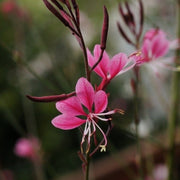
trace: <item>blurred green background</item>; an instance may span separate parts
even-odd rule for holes
[[[78,157],[77,153],[81,139],[78,129],[67,131],[59,130],[52,126],[51,121],[59,113],[56,109],[54,103],[34,103],[27,99],[26,95],[42,96],[55,94],[68,93],[74,90],[75,85],[79,77],[85,76],[83,60],[83,55],[78,44],[67,28],[63,26],[61,22],[49,12],[41,0],[12,0],[23,11],[23,16],[21,17],[15,13],[6,13],[0,12],[0,115],[0,172],[7,169],[13,172],[15,179],[20,180],[33,180],[31,163],[27,160],[16,156],[13,151],[14,146],[18,138],[26,136],[29,134],[36,136],[40,139],[43,151],[45,173],[48,179],[52,179],[56,177],[70,172],[81,167],[81,162]],[[103,18],[103,5],[106,5],[109,13],[110,21],[109,34],[107,44],[107,51],[112,57],[115,53],[122,52],[130,54],[134,49],[125,42],[118,32],[116,23],[120,18],[118,11],[118,5],[121,0],[77,0],[80,10],[82,31],[87,47],[92,51],[95,44],[99,44]],[[107,153],[97,153],[93,159],[109,156],[135,141],[132,123],[133,102],[130,81],[133,75],[132,71],[126,74],[115,78],[106,91],[110,92],[109,108],[121,108],[125,110],[125,116],[114,116],[113,122],[114,126],[109,138],[109,143]],[[149,135],[153,132],[165,129],[167,125],[166,113],[168,108],[169,96],[169,82],[172,74],[167,72],[163,79],[159,80],[150,72],[142,71],[143,75],[142,82],[143,89],[141,93],[143,101],[142,105],[142,135]],[[145,23],[144,32],[151,27],[159,26],[169,33],[169,39],[175,38],[175,29],[174,16],[175,18],[174,4],[171,0],[159,1],[145,2]],[[99,83],[100,79],[94,74],[92,80],[95,83]],[[5,1],[6,0],[0,0],[0,8]],[[163,90],[154,92],[154,89],[158,89],[163,87]],[[157,6],[161,2],[161,6]]]

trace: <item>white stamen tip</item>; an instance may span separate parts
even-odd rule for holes
[[[101,148],[100,151],[100,152],[104,152],[102,151],[106,152],[106,147],[107,146],[103,145],[98,146]]]

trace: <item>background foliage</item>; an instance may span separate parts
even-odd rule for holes
[[[15,156],[13,150],[16,140],[20,137],[30,134],[37,136],[40,140],[42,145],[44,160],[44,167],[47,177],[51,179],[59,175],[62,175],[80,167],[81,163],[76,153],[79,149],[80,136],[78,130],[64,131],[54,128],[51,124],[51,119],[59,113],[56,111],[54,103],[41,104],[30,102],[25,95],[28,94],[39,96],[54,94],[68,93],[73,90],[78,78],[84,75],[83,57],[80,48],[72,35],[67,30],[47,9],[41,0],[17,0],[16,2],[21,9],[25,12],[25,17],[21,18],[13,14],[4,14],[1,10],[0,15],[0,99],[0,142],[1,146],[0,151],[0,170],[8,169],[12,171],[16,180],[33,179],[33,175],[29,174],[32,170],[32,166],[28,160]],[[100,36],[103,17],[103,5],[106,5],[110,16],[110,26],[107,46],[107,50],[111,55],[121,51],[129,53],[132,49],[121,37],[117,30],[116,23],[120,18],[118,11],[118,4],[121,0],[94,0],[88,1],[82,0],[78,0],[82,21],[81,25],[87,46],[92,50],[94,45],[100,42]],[[142,81],[142,86],[145,87],[141,92],[143,98],[142,111],[142,135],[150,135],[154,132],[161,131],[165,129],[167,125],[166,113],[168,109],[169,95],[169,89],[171,73],[167,72],[161,81],[145,69]],[[101,158],[104,156],[109,156],[135,141],[132,123],[132,94],[130,84],[130,78],[133,72],[130,72],[115,79],[108,89],[110,93],[110,107],[118,107],[125,110],[125,115],[120,118],[115,116],[113,120],[114,127],[109,138],[110,140],[108,152],[96,155],[95,158]],[[175,38],[174,9],[174,3],[169,0],[150,1],[144,1],[146,18],[145,21],[145,31],[150,27],[160,27],[169,33],[170,39]],[[97,76],[93,75],[93,81],[99,81]],[[158,91],[164,83],[163,90]],[[155,88],[158,93],[153,93]],[[5,1],[1,0],[0,5]],[[161,3],[162,6],[157,5]]]

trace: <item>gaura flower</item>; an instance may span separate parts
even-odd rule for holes
[[[16,2],[12,0],[7,0],[3,1],[0,5],[0,11],[5,15],[11,15],[16,16],[20,18],[28,18],[28,16],[27,12],[26,12],[21,8],[20,8]]]
[[[34,138],[20,138],[16,143],[14,150],[15,154],[20,157],[28,158],[32,160],[37,159],[39,155],[38,154],[40,150],[40,144],[38,140],[39,139],[32,137]]]
[[[123,73],[127,71],[132,68],[135,64],[135,62],[128,58],[125,53],[120,53],[115,55],[110,59],[106,51],[104,51],[102,58],[100,62],[94,69],[95,72],[102,78],[102,82],[100,86],[102,88],[97,88],[99,89],[103,89],[114,77]],[[101,50],[100,45],[95,45],[94,50],[94,54],[92,55],[88,48],[87,50],[88,62],[88,63],[90,67],[94,67],[93,66],[98,60],[100,56],[101,52]]]
[[[168,40],[165,32],[159,29],[149,29],[144,36],[141,49],[131,55],[131,58],[134,58],[136,62],[136,65],[139,66],[143,64],[148,63],[148,66],[152,68],[152,70],[158,73],[158,71],[159,67],[163,67],[172,70],[177,70],[176,68],[172,67],[172,66],[174,59],[173,57],[163,57],[166,56],[170,49],[174,49],[178,47],[178,40],[170,41]]]
[[[159,29],[149,29],[151,30],[147,31],[144,37],[144,38],[141,50],[143,57],[143,61],[139,63],[145,62],[148,62],[154,60],[167,54],[170,45],[170,41],[167,40],[165,32]]]
[[[57,110],[61,112],[62,114],[57,116],[52,120],[52,124],[56,127],[60,129],[67,130],[76,128],[82,125],[83,124],[85,124],[84,130],[81,143],[81,149],[82,151],[82,146],[86,139],[88,145],[87,152],[89,151],[91,138],[95,133],[97,129],[100,131],[103,136],[104,140],[104,144],[100,146],[104,151],[107,144],[107,139],[105,134],[98,124],[98,120],[104,121],[108,121],[112,118],[108,118],[104,117],[104,116],[113,114],[119,110],[114,110],[106,112],[103,112],[106,110],[108,102],[107,94],[102,90],[95,92],[92,86],[88,81],[87,79],[82,77],[78,81],[75,88],[76,94],[76,96],[71,97],[65,100],[57,102],[56,105]]]

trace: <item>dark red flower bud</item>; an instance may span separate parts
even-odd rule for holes
[[[77,24],[80,25],[80,19],[79,8],[76,2],[76,0],[71,0],[73,7],[75,11]]]
[[[126,34],[121,27],[120,23],[118,22],[117,21],[117,26],[120,33],[127,42],[133,45],[134,45],[134,44]]]
[[[125,5],[127,10],[128,17],[127,22],[129,25],[135,26],[134,15],[132,13],[130,7],[129,9],[129,5],[126,1]]]
[[[46,0],[43,0],[47,8],[61,21],[65,26],[69,27],[69,28],[72,32],[72,33],[77,35],[77,36],[79,35],[77,31],[72,27],[66,19],[66,18],[62,16],[60,12],[58,12],[56,8],[50,3]],[[60,4],[55,0],[51,0],[53,4],[54,3],[60,10],[65,12]]]
[[[108,30],[109,22],[109,18],[107,10],[107,9],[104,5],[104,18],[102,30],[101,43],[101,48],[103,51],[106,47],[106,45]]]
[[[51,0],[51,2],[52,2],[61,10],[63,10],[63,7],[55,0]]]
[[[33,101],[38,102],[55,102],[59,101],[64,100],[75,95],[77,93],[73,92],[72,93],[66,94],[56,95],[46,96],[38,97],[34,96],[26,95],[27,98]]]
[[[143,26],[144,22],[144,11],[143,4],[141,0],[139,0],[140,12],[140,27],[138,35],[137,39],[138,38],[139,39],[142,33]]]

